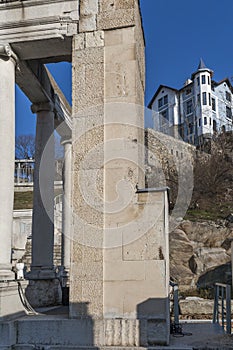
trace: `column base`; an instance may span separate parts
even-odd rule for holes
[[[18,287],[18,282],[16,281],[9,281],[7,282],[0,282],[0,321],[8,319],[14,319],[25,314],[26,313],[19,294]],[[27,281],[21,281],[21,286],[25,289],[28,283]]]
[[[56,272],[54,268],[40,267],[33,267],[32,265],[31,270],[31,271],[27,273],[26,278],[30,280],[47,280],[55,279],[57,276]]]
[[[62,302],[62,295],[60,283],[58,279],[41,279],[43,278],[33,280],[30,275],[30,277],[29,284],[26,290],[26,296],[29,302],[34,308],[37,307],[43,307],[60,305]]]

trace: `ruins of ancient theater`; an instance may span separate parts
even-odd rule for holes
[[[144,117],[143,113],[145,84],[144,37],[138,0],[0,0],[0,147],[1,151],[0,168],[1,179],[0,186],[1,197],[0,220],[0,349],[67,349],[118,346],[144,347],[169,343],[169,309],[168,204],[166,188],[145,188],[144,158],[146,150],[144,146]],[[31,102],[31,110],[37,117],[32,230],[32,260],[30,270],[20,284],[26,294],[22,292],[12,270],[11,256],[12,248],[11,244],[14,188],[15,82]],[[64,148],[63,191],[62,266],[58,269],[53,262],[54,230],[54,129],[60,134]],[[44,64],[63,62],[72,62],[72,109]],[[33,308],[56,306],[62,301],[68,305],[68,315],[31,312],[25,297]]]

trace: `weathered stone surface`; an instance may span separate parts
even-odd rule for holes
[[[183,300],[179,301],[181,316],[179,316],[183,319],[187,319],[192,318],[196,319],[207,318],[212,319],[214,307],[214,300],[210,300],[197,297],[188,297]],[[232,300],[232,304],[231,309],[233,305],[233,301]]]
[[[209,300],[196,297],[188,297],[184,300],[179,300],[180,309],[182,317],[194,317],[194,315],[205,315],[212,316],[214,307],[214,300]]]
[[[57,279],[51,280],[53,279],[49,280],[30,280],[29,284],[26,290],[26,296],[29,301],[30,304],[34,307],[39,307],[52,306],[61,304],[61,297],[62,299],[60,281]]]
[[[87,48],[92,47],[100,47],[104,46],[104,31],[94,31],[96,32],[87,33],[85,34],[86,40],[86,46]]]
[[[84,16],[97,14],[98,12],[98,0],[80,0],[80,15]]]
[[[73,191],[72,198],[74,213],[74,221],[70,292],[70,315],[75,318],[84,315],[84,311],[95,319],[107,318],[107,337],[104,344],[119,346],[124,345],[139,346],[140,325],[136,318],[152,319],[162,318],[156,322],[155,332],[149,327],[144,329],[144,344],[155,343],[156,333],[160,332],[160,343],[168,343],[168,281],[169,277],[168,262],[167,195],[166,191],[138,194],[136,188],[145,188],[144,175],[144,136],[143,111],[145,68],[139,66],[144,65],[144,43],[137,1],[99,1],[99,12],[97,16],[97,28],[88,33],[89,28],[85,28],[84,37],[77,36],[74,40],[73,65],[73,126]],[[86,1],[81,4],[82,16],[80,30],[83,30],[82,21],[95,16],[95,8],[91,8],[90,2]],[[87,300],[89,305],[82,306]],[[164,331],[160,331],[160,322]]]
[[[232,232],[226,227],[224,222],[220,222],[217,224],[213,222],[209,221],[210,222],[190,222],[184,221],[181,225],[181,227],[187,235],[187,236],[190,240],[198,243],[202,246],[209,247],[209,248],[214,247],[221,247],[222,244],[225,239],[226,238],[232,235]]]
[[[97,29],[100,30],[105,30],[110,28],[115,29],[113,28],[118,28],[130,26],[133,26],[135,22],[134,19],[134,10],[132,9],[124,10],[120,9],[113,12],[104,12],[100,13],[97,17]]]
[[[85,34],[83,33],[79,34],[78,34],[74,36],[73,43],[73,50],[83,50],[85,47]]]
[[[97,29],[96,20],[96,16],[92,15],[88,15],[90,16],[87,16],[80,18],[79,23],[79,33],[89,32],[94,31]]]
[[[215,282],[226,284],[231,284],[232,282],[232,273],[231,262],[227,262],[226,264],[218,265],[208,270],[200,275],[197,282],[197,286],[200,288],[213,288]]]
[[[176,279],[179,284],[181,290],[186,289],[195,288],[197,283],[199,287],[204,288],[210,286],[219,281],[226,282],[226,277],[223,271],[228,271],[227,267],[220,269],[220,266],[224,266],[231,259],[229,245],[226,246],[227,250],[224,247],[223,242],[225,242],[227,238],[232,237],[232,229],[224,225],[224,222],[217,224],[213,222],[200,222],[182,221],[179,227],[170,233],[170,255],[171,273],[172,277]]]
[[[110,0],[112,1],[104,0],[100,0],[99,5],[100,11],[97,17],[97,23],[98,29],[109,29],[125,27],[129,26],[140,25],[136,21],[137,16],[140,17],[138,3],[133,0]]]

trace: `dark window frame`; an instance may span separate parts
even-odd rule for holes
[[[201,79],[202,85],[205,85],[206,83],[206,75],[201,75]]]
[[[207,105],[207,94],[208,93],[204,92],[202,94],[202,103],[203,105]]]

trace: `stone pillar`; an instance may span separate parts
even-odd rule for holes
[[[71,193],[72,189],[71,186],[71,182],[72,178],[71,173],[72,149],[71,138],[62,138],[61,143],[64,147],[64,154],[63,177],[63,195],[62,218],[62,264],[63,268],[62,283],[62,294],[63,304],[68,305],[69,301],[69,282],[70,260],[71,238],[71,221],[72,217],[71,212]]]
[[[49,103],[44,103],[42,104],[32,105],[32,112],[37,114],[36,139],[34,182],[33,213],[32,224],[32,258],[31,271],[35,278],[51,278],[55,277],[54,273],[53,258],[54,234],[54,170],[54,139],[53,135],[54,131],[54,115],[53,106]]]
[[[1,201],[0,208],[0,239],[1,243],[0,256],[0,280],[5,280],[14,279],[14,275],[11,270],[11,246],[12,226],[13,210],[14,188],[14,169],[15,147],[15,66],[16,62],[12,55],[11,48],[7,45],[3,46],[0,46],[0,123],[0,147],[1,151],[0,168],[1,179],[0,184]]]
[[[72,181],[73,230],[71,256],[70,291],[70,316],[84,320],[83,325],[88,325],[87,319],[92,318],[93,346],[141,346],[166,345],[169,340],[169,325],[168,286],[169,276],[167,190],[145,190],[144,148],[144,41],[139,8],[139,1],[113,1],[109,7],[109,2],[100,0],[95,9],[89,7],[90,2],[82,1],[83,20],[90,25],[86,32],[75,35],[73,43],[73,78]],[[93,23],[95,27],[91,27],[92,18],[96,19]]]
[[[0,251],[0,322],[5,320],[5,316],[9,322],[11,316],[15,317],[24,313],[24,309],[18,294],[18,285],[15,279],[15,275],[12,271],[11,256],[12,241],[13,215],[14,185],[14,176],[15,140],[15,68],[17,59],[15,55],[11,50],[10,45],[0,45],[0,147],[1,151],[0,168],[1,179],[0,184],[1,201],[0,204],[0,240],[1,244]],[[5,343],[6,339],[4,335],[9,335],[7,328],[3,326],[3,337],[1,331],[0,346]],[[26,287],[26,283],[22,282],[23,287]]]
[[[54,235],[54,175],[55,171],[54,152],[54,106],[50,103],[41,103],[32,105],[32,112],[37,114],[36,139],[35,159],[34,180],[33,214],[32,221],[32,257],[31,270],[28,275],[30,282],[27,292],[28,297],[33,306],[43,306],[57,304],[59,298],[58,293],[58,280],[55,280],[56,274],[53,263]]]

